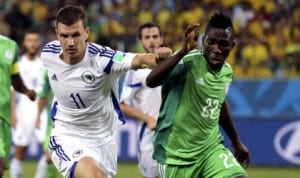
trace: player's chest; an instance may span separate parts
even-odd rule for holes
[[[190,73],[187,78],[187,82],[189,85],[189,89],[195,96],[196,97],[202,97],[204,96],[210,98],[225,98],[226,95],[228,91],[230,84],[232,80],[230,76],[230,75],[225,74],[220,75],[216,75],[210,72],[200,72],[196,71],[198,72]]]
[[[48,75],[51,86],[54,92],[59,95],[63,95],[66,93],[77,93],[79,92],[84,93],[88,93],[97,90],[101,89],[100,88],[105,86],[106,77],[107,76],[91,68],[67,68],[69,69],[52,70],[48,71]]]

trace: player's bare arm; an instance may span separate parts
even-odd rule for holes
[[[185,38],[182,49],[180,50],[175,54],[160,62],[160,64],[153,68],[152,72],[147,76],[146,82],[148,87],[156,87],[162,84],[165,79],[181,59],[191,50],[196,48],[198,36],[199,36],[198,27],[199,29],[199,24],[195,24],[187,27],[185,31]]]
[[[27,95],[27,97],[31,100],[35,100],[36,96],[36,95],[35,91],[27,88],[23,82],[23,81],[19,74],[16,74],[12,75],[12,84],[15,90],[26,95]]]
[[[154,130],[156,127],[157,120],[154,118],[145,114],[136,108],[129,105],[123,102],[120,105],[121,110],[123,114],[124,114],[128,117],[136,119],[144,122],[147,123],[148,128],[152,130]]]
[[[133,69],[148,68],[152,68],[157,65],[157,64],[159,61],[164,59],[172,54],[172,50],[170,48],[166,47],[161,47],[157,49],[156,48],[155,53],[149,53],[137,54],[134,58],[132,62],[132,65]]]
[[[228,105],[225,101],[222,105],[220,116],[219,123],[226,133],[230,139],[231,141],[232,146],[234,149],[234,154],[239,163],[245,168],[247,168],[249,165],[250,161],[249,152],[247,148],[241,141],[238,136],[237,132],[233,124],[232,118],[229,110]]]

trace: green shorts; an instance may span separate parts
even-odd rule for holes
[[[237,161],[229,149],[226,148],[221,144],[216,147],[212,149],[205,155],[201,158],[194,164],[190,165],[183,165],[185,166],[179,165],[159,164],[158,167],[161,178],[199,178],[197,177],[206,178],[232,178],[238,176],[243,176],[247,177],[247,173],[243,168]]]
[[[12,140],[11,132],[11,128],[9,124],[2,118],[0,118],[0,158],[4,158],[5,162],[5,169],[9,169],[10,159],[11,143],[12,145],[11,138]]]

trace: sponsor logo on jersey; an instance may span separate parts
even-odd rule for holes
[[[300,165],[300,140],[299,142],[300,134],[300,121],[296,121],[287,124],[281,127],[276,134],[274,140],[274,145],[277,153],[283,158],[287,161],[288,161],[292,163]]]
[[[10,50],[6,50],[5,53],[5,57],[10,60],[14,59],[13,58],[13,52]]]
[[[201,85],[204,85],[205,83],[203,77],[200,78],[195,81],[195,82]]]
[[[113,58],[113,61],[116,62],[122,63],[124,59],[124,54],[120,52],[116,52]]]
[[[80,156],[81,154],[82,156],[83,150],[81,149],[77,149],[79,150],[75,150],[72,155],[74,159],[75,158],[76,158]]]
[[[88,84],[94,83],[95,79],[95,77],[92,72],[88,71],[86,71],[82,73],[82,77],[81,75],[83,81]]]

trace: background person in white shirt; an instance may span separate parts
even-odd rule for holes
[[[155,128],[161,102],[161,87],[151,88],[147,87],[146,82],[146,78],[151,71],[151,69],[140,69],[138,70],[131,70],[126,73],[124,80],[122,92],[121,97],[121,111],[127,116],[134,119],[138,120],[138,128],[137,132],[138,142],[138,167],[142,174],[146,178],[158,178],[158,170],[156,161],[152,158],[153,148],[152,140],[153,134]],[[163,43],[163,39],[161,35],[160,27],[153,23],[148,22],[144,24],[139,27],[138,34],[139,39],[141,44],[146,52],[150,53],[154,53]]]
[[[113,177],[116,175],[117,160],[117,151],[115,139],[115,134],[118,120],[124,122],[119,106],[118,95],[118,77],[128,70],[149,67],[156,65],[158,60],[171,54],[170,48],[161,48],[155,53],[144,54],[126,53],[118,51],[93,43],[87,42],[89,31],[86,14],[82,7],[72,5],[61,8],[58,12],[56,22],[56,35],[58,40],[53,41],[45,45],[42,50],[42,60],[48,72],[49,81],[54,94],[54,98],[52,112],[52,117],[54,120],[54,126],[51,132],[50,143],[50,152],[52,160],[57,169],[61,172],[64,177]]]
[[[47,116],[46,110],[44,110],[39,128],[36,127],[37,101],[32,101],[26,96],[18,92],[15,92],[15,96],[14,103],[15,107],[12,108],[12,137],[15,148],[11,162],[10,167],[10,174],[12,178],[17,178],[22,177],[22,163],[25,158],[27,148],[34,137],[42,145],[45,136]],[[25,32],[23,42],[24,53],[21,57],[18,63],[21,77],[22,77],[25,84],[36,91],[38,91],[41,86],[41,76],[44,70],[39,54],[41,45],[40,42],[40,36],[38,32],[34,30],[29,30]],[[46,166],[46,162],[45,157],[42,156],[38,164],[36,173],[35,177],[39,178],[45,175]]]

